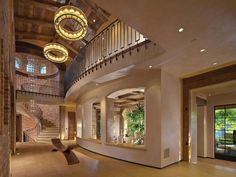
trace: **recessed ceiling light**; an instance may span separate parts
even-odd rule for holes
[[[214,66],[218,64],[217,62],[214,62],[213,65]]]
[[[184,28],[179,28],[179,30],[178,30],[180,33],[184,31]]]
[[[93,20],[94,24],[96,21],[94,18]]]
[[[201,53],[206,51],[206,49],[204,48],[200,50]]]
[[[154,66],[150,65],[149,64],[149,68],[152,68]]]

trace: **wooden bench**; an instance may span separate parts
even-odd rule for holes
[[[79,160],[70,147],[68,146],[63,145],[60,139],[58,138],[55,138],[51,139],[51,141],[55,149],[52,150],[55,151],[59,151],[63,153],[67,161],[68,165],[71,165],[79,163]]]

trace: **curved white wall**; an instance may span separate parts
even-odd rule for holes
[[[81,95],[77,99],[77,107],[76,111],[77,123],[77,143],[81,146],[92,151],[113,157],[133,162],[160,168],[176,162],[180,160],[180,138],[181,94],[181,84],[180,80],[167,73],[157,69],[153,70],[146,70],[134,72],[123,78],[103,84]],[[107,131],[106,125],[107,125],[106,121],[111,111],[109,108],[109,102],[106,96],[115,91],[128,88],[135,88],[138,87],[145,87],[145,106],[146,130],[145,149],[137,149],[112,146],[106,143]],[[90,121],[91,117],[86,108],[90,107],[85,105],[92,99],[97,99],[101,101],[101,141],[100,143],[86,139],[87,133],[83,130],[82,126],[86,126],[86,121]],[[169,152],[169,157],[164,157],[164,153],[167,149]],[[78,88],[77,92],[79,92]]]

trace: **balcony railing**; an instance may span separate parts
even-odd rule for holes
[[[73,82],[79,78],[83,74],[104,62],[111,59],[112,57],[116,57],[118,55],[123,55],[123,53],[133,49],[134,47],[146,42],[147,40],[145,37],[133,28],[121,21],[117,20],[105,29],[94,38],[82,49],[81,49],[79,54],[76,58],[68,68],[65,74],[65,89],[66,91],[72,86]]]
[[[26,91],[35,93],[39,93],[44,94],[58,96],[63,96],[63,92],[64,93],[62,88],[63,88],[62,84],[61,87],[59,84],[55,84],[55,86],[48,85],[44,85],[32,83],[25,83],[21,85],[21,89],[22,91]]]
[[[26,92],[41,94],[56,96],[64,96],[64,89],[63,82],[61,82],[51,79],[40,79],[32,77],[23,77],[20,75],[16,74],[17,83],[16,86],[16,90],[18,90]]]

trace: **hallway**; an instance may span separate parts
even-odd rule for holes
[[[181,177],[223,177],[234,177],[236,173],[236,167],[235,163],[220,160],[204,159],[199,159],[199,163],[197,165],[189,164],[185,162],[181,162],[170,166],[160,170],[161,169],[152,168],[135,164],[114,159],[96,154],[80,148],[75,148],[74,151],[80,160],[79,164],[68,166],[66,161],[62,153],[58,152],[51,152],[52,146],[48,144],[22,143],[24,144],[17,144],[17,155],[12,156],[12,177],[74,177],[146,177],[174,177],[172,176]]]

